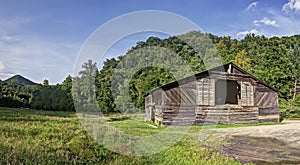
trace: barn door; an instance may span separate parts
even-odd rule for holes
[[[233,104],[237,105],[239,103],[240,93],[240,84],[236,81],[230,80],[220,79],[216,81],[215,86],[215,103],[216,105]]]
[[[241,102],[242,106],[254,106],[254,102],[253,85],[249,82],[241,82]]]

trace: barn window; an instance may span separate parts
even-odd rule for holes
[[[215,84],[215,103],[216,105],[231,104],[238,104],[240,96],[240,90],[241,88],[237,81],[229,80],[217,80]]]

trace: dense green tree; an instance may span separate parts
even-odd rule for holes
[[[235,60],[235,64],[239,66],[245,70],[249,72],[251,71],[251,59],[248,57],[247,56],[246,50],[245,49],[241,51],[236,55]]]
[[[49,86],[49,82],[46,78],[43,82],[44,87],[45,86]]]
[[[73,82],[73,86],[72,90],[76,105],[78,110],[89,111],[94,111],[96,110],[96,106],[95,79],[97,72],[98,74],[97,64],[92,61],[93,60],[88,60],[88,61],[82,64],[82,70],[79,71],[78,76],[74,78]]]
[[[72,88],[72,77],[69,75],[68,75],[65,80],[64,80],[60,86],[61,89],[66,91],[70,92]]]
[[[74,110],[73,98],[75,102],[82,110],[95,110],[97,104],[102,112],[106,113],[122,111],[132,112],[144,109],[144,97],[152,89],[176,80],[211,68],[222,63],[234,62],[238,65],[258,78],[275,87],[280,90],[280,105],[287,105],[284,111],[287,114],[296,114],[294,108],[298,113],[300,84],[300,74],[299,70],[300,64],[300,35],[296,35],[288,37],[272,37],[260,36],[253,34],[246,35],[242,40],[233,39],[228,36],[219,37],[211,34],[205,34],[198,31],[193,31],[188,33],[163,39],[155,37],[150,37],[145,41],[140,41],[124,55],[121,55],[116,58],[106,59],[103,63],[102,69],[98,71],[96,63],[90,60],[82,64],[82,70],[73,79],[70,75],[60,84],[54,85],[49,85],[49,80],[44,80],[43,85],[34,83],[25,79],[18,75],[8,81],[0,81],[0,106],[17,107],[25,107],[49,110],[62,110],[69,111]]]
[[[95,84],[96,82],[96,88],[97,102],[101,111],[105,113],[113,112],[117,112],[116,106],[114,102],[114,100],[111,89],[111,80],[113,73],[114,75],[114,70],[116,67],[119,61],[113,58],[114,59],[107,59],[104,63],[103,69],[97,74]]]
[[[288,38],[284,38],[286,44],[288,48],[287,58],[289,59],[291,65],[291,69],[293,82],[293,88],[292,99],[295,100],[298,90],[299,92],[300,86],[299,88],[300,80],[300,69],[299,71],[300,65],[300,36],[298,35]]]

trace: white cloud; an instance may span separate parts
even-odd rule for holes
[[[289,2],[283,5],[282,10],[283,12],[287,14],[291,12],[298,13],[300,13],[300,0],[289,0]]]
[[[255,2],[253,2],[249,5],[248,6],[246,10],[249,11],[250,10],[254,10],[258,3],[257,1]]]
[[[8,35],[4,34],[6,35],[1,35],[0,38],[0,43],[1,41],[4,42],[10,42],[19,40],[20,39],[16,36],[10,35]]]
[[[8,77],[8,74],[4,74],[8,72],[10,77],[13,74],[20,74],[31,79],[36,82],[42,82],[44,78],[49,80],[54,84],[62,81],[68,74],[72,74],[72,71],[76,56],[78,50],[80,45],[74,44],[52,42],[30,37],[20,36],[18,41],[10,42],[0,42],[0,57],[2,64],[6,64],[2,68],[0,62],[0,79],[4,79]]]
[[[288,36],[298,34],[300,33],[300,19],[296,17],[294,17],[286,16],[279,12],[272,10],[267,11],[271,14],[272,14],[272,17],[277,20],[277,24],[279,25],[279,28],[273,29],[276,31],[271,32],[271,34],[269,35],[275,36]]]
[[[239,36],[244,36],[248,34],[258,34],[258,31],[255,29],[253,29],[249,31],[245,30],[247,31],[242,31],[237,33],[237,38],[241,37]]]
[[[76,59],[76,56],[80,48],[80,43],[73,43],[62,41],[53,40],[33,34],[28,34],[24,33],[22,27],[34,21],[34,19],[28,19],[30,18],[7,20],[9,19],[0,18],[0,79],[4,80],[16,74],[20,74],[38,83],[43,81],[43,79],[47,79],[53,84],[64,81],[63,80],[68,74],[72,74],[74,63]]]
[[[265,17],[266,18],[264,18],[260,20],[256,20],[252,23],[256,26],[260,26],[262,24],[271,26],[278,27],[278,25],[276,21],[277,20],[271,20]]]
[[[254,23],[253,24],[256,26],[260,26],[260,21],[256,20],[252,22]]]

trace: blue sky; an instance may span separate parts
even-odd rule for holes
[[[66,0],[28,0],[24,1],[16,0],[0,0],[0,79],[4,80],[12,75],[19,74],[39,83],[46,79],[52,84],[61,83],[68,74],[72,74],[77,55],[82,45],[85,41],[98,27],[114,18],[127,13],[143,10],[159,10],[171,12],[184,16],[197,24],[205,32],[209,32],[219,36],[229,36],[240,39],[248,33],[254,33],[259,35],[274,36],[292,35],[300,33],[300,0],[266,0],[262,1],[248,0],[211,0],[207,1],[201,0],[182,1],[176,0],[130,0],[126,1],[116,0],[105,1],[91,0],[86,1]],[[156,33],[132,36],[125,39],[108,52],[107,57],[116,56],[123,54],[140,40],[144,40],[151,35],[161,36]]]

